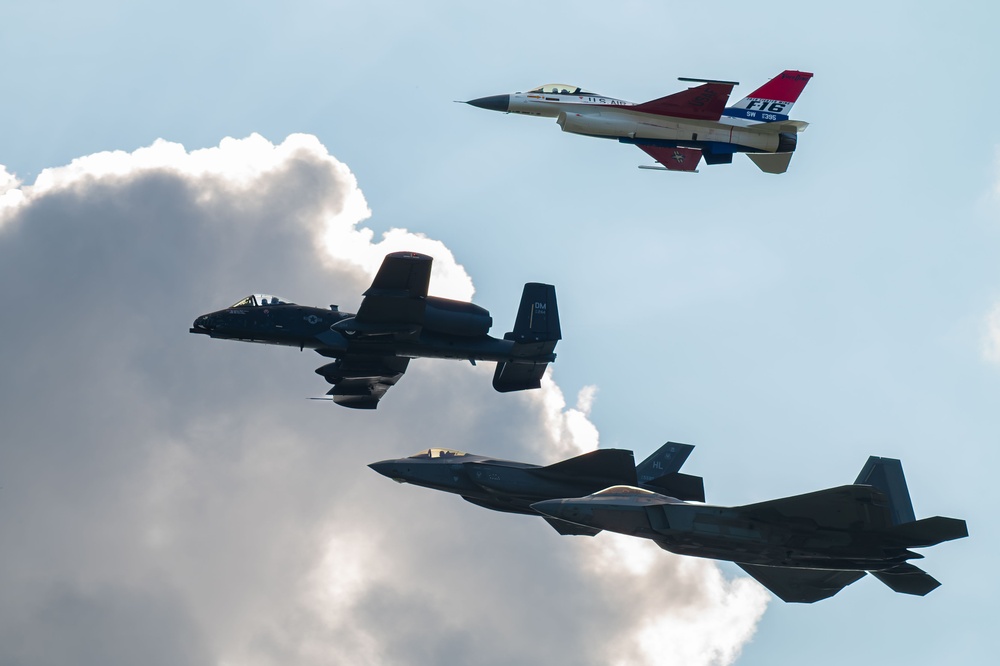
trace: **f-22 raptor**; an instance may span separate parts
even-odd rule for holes
[[[607,530],[650,539],[662,548],[677,554],[732,561],[785,602],[812,603],[832,596],[869,573],[896,592],[924,596],[941,584],[907,560],[924,557],[910,550],[968,536],[965,520],[937,516],[916,521],[900,460],[872,456],[868,460],[854,484],[786,498],[733,507],[692,504],[649,490],[626,486],[612,487],[582,498],[548,500],[533,504],[531,508],[547,516],[596,530]]]
[[[357,313],[341,312],[336,305],[327,309],[297,305],[274,296],[254,294],[225,309],[197,317],[190,332],[217,338],[309,348],[334,361],[315,370],[334,386],[326,393],[336,404],[357,409],[375,409],[385,392],[402,377],[411,358],[424,357],[498,362],[492,384],[499,393],[537,388],[548,363],[555,360],[554,348],[561,335],[555,290],[551,284],[525,283],[513,330],[500,339],[487,335],[493,321],[487,310],[474,304],[427,295],[433,258],[413,252],[395,252],[386,256]]]
[[[703,478],[679,473],[680,468],[694,447],[669,441],[636,467],[633,451],[620,449],[600,449],[547,466],[511,461],[446,449],[432,448],[406,458],[387,460],[370,464],[372,469],[394,480],[461,495],[467,501],[492,510],[530,515],[540,515],[530,505],[545,499],[583,496],[614,485],[627,484],[651,488],[693,501],[704,501]],[[572,524],[553,517],[544,517],[560,534],[593,536],[602,530]]]
[[[725,106],[736,82],[686,78],[679,80],[702,83],[683,91],[639,104],[586,91],[574,85],[548,84],[525,92],[489,96],[467,101],[470,106],[496,111],[554,118],[563,131],[586,136],[612,139],[637,146],[658,162],[658,166],[644,165],[639,168],[687,172],[695,172],[703,156],[707,165],[731,163],[735,153],[745,153],[764,172],[778,174],[786,171],[797,144],[797,134],[805,129],[808,123],[789,119],[790,110],[813,74],[787,69],[732,106]]]

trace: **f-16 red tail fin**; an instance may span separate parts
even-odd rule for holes
[[[724,115],[762,122],[787,121],[791,108],[814,74],[795,70],[785,70],[734,105],[725,109]]]

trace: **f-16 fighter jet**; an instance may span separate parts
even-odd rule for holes
[[[642,486],[694,501],[705,501],[702,477],[682,474],[678,471],[694,447],[686,444],[668,442],[636,467],[632,450],[601,449],[546,466],[503,460],[451,450],[433,448],[406,458],[382,461],[368,465],[374,470],[401,483],[408,483],[457,494],[473,504],[499,511],[532,515],[539,515],[530,505],[543,499],[583,496],[611,486],[623,484]],[[545,515],[546,520],[561,534],[594,536],[600,529],[576,525]]]
[[[731,107],[725,106],[736,82],[685,78],[680,81],[703,83],[681,92],[639,104],[586,91],[574,85],[548,84],[528,91],[473,99],[465,103],[484,109],[537,116],[554,117],[563,131],[587,136],[614,139],[622,143],[635,145],[652,157],[659,165],[639,168],[694,172],[703,156],[707,165],[731,163],[735,152],[744,152],[765,173],[782,173],[786,171],[797,143],[797,133],[805,129],[808,123],[789,119],[791,108],[813,74],[794,70],[786,70]]]
[[[492,361],[498,362],[492,384],[500,392],[538,388],[547,364],[555,360],[554,348],[561,334],[554,286],[537,283],[525,284],[513,331],[498,339],[487,335],[493,321],[488,311],[476,305],[427,295],[432,263],[432,257],[412,252],[396,252],[386,256],[371,286],[365,293],[357,314],[342,312],[335,305],[327,309],[297,305],[273,296],[256,293],[225,309],[198,317],[189,332],[219,338],[315,349],[321,355],[336,360],[315,370],[334,386],[326,393],[336,404],[359,409],[375,409],[385,392],[401,378],[411,358],[424,357]]]
[[[915,519],[900,460],[870,457],[854,484],[792,497],[733,507],[692,504],[656,492],[628,486],[612,487],[583,498],[547,500],[531,505],[539,513],[585,527],[653,539],[661,548],[678,554],[732,561],[785,602],[812,603],[832,596],[869,572],[896,592],[924,596],[941,583],[906,560],[924,557],[910,550],[968,536],[965,520],[941,517]]]

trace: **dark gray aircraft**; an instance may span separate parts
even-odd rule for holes
[[[648,490],[626,486],[612,487],[579,499],[552,499],[531,505],[541,514],[593,529],[612,531],[651,539],[664,549],[679,554],[734,562],[785,602],[811,603],[832,596],[869,572],[896,592],[924,596],[941,583],[906,560],[924,557],[910,550],[968,536],[965,520],[941,517],[915,519],[900,460],[872,457],[868,460],[854,484],[786,498],[733,507],[692,504]]]
[[[297,305],[270,295],[254,294],[228,308],[198,317],[189,332],[219,338],[315,349],[321,355],[336,360],[315,370],[334,386],[327,394],[336,404],[359,409],[375,409],[384,393],[401,378],[411,358],[420,357],[492,361],[498,362],[492,384],[499,393],[538,388],[547,364],[555,360],[554,348],[561,334],[554,286],[537,283],[525,284],[513,331],[498,339],[487,335],[493,321],[488,311],[476,305],[427,295],[433,258],[412,251],[387,254],[373,282],[365,293],[357,314],[341,312],[336,305],[327,309]]]
[[[678,471],[694,447],[686,444],[668,442],[636,467],[632,450],[600,449],[547,466],[504,460],[452,450],[433,448],[406,458],[381,461],[368,465],[374,470],[401,483],[407,483],[458,494],[471,503],[493,510],[531,515],[540,515],[530,506],[539,500],[585,495],[611,486],[625,484],[652,488],[694,501],[704,501],[704,491],[701,477],[682,474]],[[543,516],[560,534],[592,536],[602,531]]]

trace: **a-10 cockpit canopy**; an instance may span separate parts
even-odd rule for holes
[[[273,295],[263,294],[253,294],[241,300],[230,307],[230,309],[237,308],[256,307],[291,304],[290,302]]]
[[[587,92],[576,86],[567,84],[547,84],[529,91],[531,93],[554,94],[592,95],[595,93]]]
[[[418,459],[426,459],[460,457],[468,455],[464,452],[442,448],[431,448],[413,455],[409,458]]]

